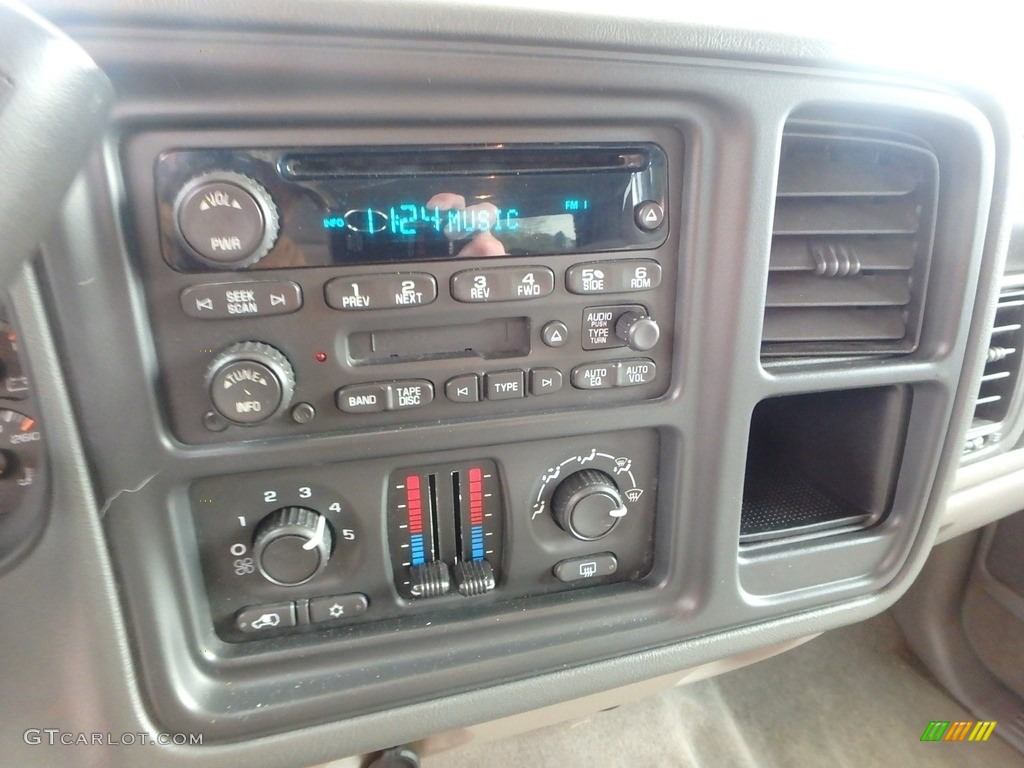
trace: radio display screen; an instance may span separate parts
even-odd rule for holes
[[[357,148],[302,150],[286,149],[188,150],[163,153],[157,167],[158,197],[169,203],[188,180],[222,170],[257,182],[272,200],[281,226],[272,251],[259,263],[258,269],[377,264],[504,256],[534,256],[651,249],[663,244],[667,235],[667,162],[662,148],[652,144],[631,145],[514,145],[499,147]],[[181,243],[165,237],[164,253],[174,267],[197,272]]]

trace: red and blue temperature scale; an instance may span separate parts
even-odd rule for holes
[[[426,552],[424,542],[422,491],[418,474],[406,476],[405,487],[407,503],[408,525],[411,552],[410,557],[412,566],[425,564],[426,560]]]
[[[410,571],[440,561],[452,568],[458,563],[487,561],[495,572],[499,571],[502,553],[502,494],[496,466],[490,459],[402,469],[393,474],[389,490],[388,512],[389,546],[397,589],[407,597],[416,597],[411,590]]]
[[[472,467],[468,473],[469,482],[470,530],[470,560],[481,560],[485,557],[484,506],[483,472],[480,467]]]

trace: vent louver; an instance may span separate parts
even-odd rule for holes
[[[998,303],[981,382],[976,400],[973,420],[965,446],[965,453],[972,453],[999,441],[1003,423],[1006,419],[1019,376],[1024,342],[1024,288],[1003,289]]]
[[[919,146],[870,137],[787,132],[783,137],[761,353],[765,358],[908,353],[917,347],[928,266],[931,255],[937,199],[938,165],[934,154]]]

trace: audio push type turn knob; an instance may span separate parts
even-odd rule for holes
[[[615,330],[616,336],[634,351],[647,351],[653,348],[660,338],[660,328],[654,319],[639,311],[628,311],[621,315],[615,323]]]

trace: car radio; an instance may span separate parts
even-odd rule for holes
[[[671,242],[679,242],[670,213],[668,160],[659,144],[531,144],[398,147],[221,147],[159,150],[154,157],[160,248],[144,247],[147,288],[173,431],[184,443],[208,443],[270,436],[385,427],[450,418],[483,418],[526,411],[603,405],[657,398],[668,389],[674,324],[675,262]]]

